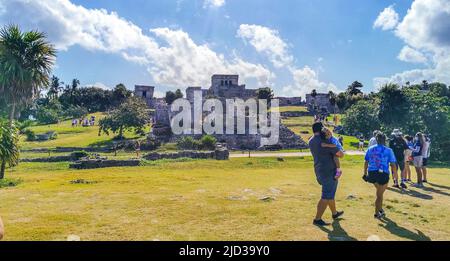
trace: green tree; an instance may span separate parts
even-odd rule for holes
[[[394,84],[385,84],[380,90],[378,94],[380,101],[379,114],[379,118],[382,123],[387,127],[396,128],[403,126],[407,118],[404,116],[407,115],[409,111],[409,102],[407,98],[402,91],[398,85]]]
[[[274,98],[274,94],[273,90],[269,87],[265,87],[257,90],[257,97],[258,99],[267,100],[269,102]]]
[[[112,102],[114,106],[117,106],[123,102],[127,99],[132,96],[132,92],[128,90],[124,84],[120,83],[121,84],[116,85],[113,91],[112,92]]]
[[[429,84],[429,89],[432,94],[438,97],[449,97],[450,93],[450,92],[446,84],[437,82]]]
[[[18,136],[18,132],[14,124],[15,123],[9,123],[3,120],[0,120],[0,160],[6,163],[1,165],[0,172],[0,179],[3,179],[5,175],[6,165],[7,163],[10,167],[17,166],[19,159]]]
[[[343,119],[343,126],[345,131],[352,135],[362,134],[366,137],[370,137],[374,129],[375,130],[380,129],[381,124],[378,117],[379,112],[378,109],[378,105],[370,101],[361,100],[347,110]]]
[[[52,76],[51,81],[47,94],[47,98],[50,100],[56,99],[59,97],[59,93],[61,90],[61,83],[58,77],[54,76]]]
[[[347,97],[346,93],[342,92],[343,93],[339,93],[336,98],[336,104],[340,112],[344,112],[348,107]]]
[[[449,106],[446,105],[448,99],[445,97],[439,97],[431,93],[423,93],[418,90],[409,90],[406,94],[411,105],[410,112],[405,117],[407,118],[404,130],[411,134],[415,134],[419,131],[431,135],[433,141],[431,157],[437,159],[449,162],[450,160],[450,134],[448,130],[450,129],[450,122],[449,118],[450,112]]]
[[[351,96],[358,95],[364,93],[360,90],[364,87],[363,84],[357,81],[355,81],[350,85],[349,85],[347,89],[347,93]]]
[[[165,99],[166,103],[170,105],[176,100],[184,97],[180,89],[177,89],[175,92],[171,91],[166,92]]]
[[[18,107],[22,107],[30,103],[33,99],[39,93],[40,89],[49,85],[50,74],[53,66],[56,55],[56,49],[48,42],[44,33],[36,31],[22,32],[18,26],[12,25],[0,28],[0,95],[5,99],[6,103],[9,107],[9,125],[13,131],[13,122],[17,115]],[[3,157],[0,169],[5,169],[8,158]]]
[[[56,51],[52,45],[48,43],[45,34],[37,31],[21,32],[18,26],[12,25],[0,28],[0,92],[5,98],[10,108],[9,112],[9,116],[11,123],[15,119],[18,106],[22,106],[28,103],[38,94],[40,89],[49,85],[50,74],[56,55]]]
[[[149,113],[147,105],[143,99],[136,97],[129,97],[125,102],[120,105],[115,109],[109,112],[108,115],[99,121],[100,128],[99,129],[99,134],[104,133],[108,135],[110,131],[115,134],[117,133],[117,139],[124,139],[124,131],[133,129],[137,133],[143,133],[143,130],[150,120]]]

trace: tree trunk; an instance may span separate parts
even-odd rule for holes
[[[0,180],[2,180],[4,178],[6,166],[6,161],[2,161],[0,172]]]
[[[11,127],[15,118],[16,103],[14,102],[13,101],[12,107],[10,112],[9,123]]]
[[[9,121],[9,126],[12,127],[15,116],[15,112],[16,106],[15,102],[13,102],[10,114]],[[4,159],[1,164],[0,171],[0,180],[4,179],[6,167],[6,162]]]
[[[121,126],[119,130],[119,139],[123,139],[123,126]]]

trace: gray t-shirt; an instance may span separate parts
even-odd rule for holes
[[[339,148],[326,148],[321,146],[322,142],[320,135],[314,135],[309,141],[309,147],[311,152],[314,159],[314,163],[315,173],[318,179],[328,178],[333,177],[336,173],[336,165],[334,161],[334,156],[339,152]]]

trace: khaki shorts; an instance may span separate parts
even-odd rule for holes
[[[416,156],[415,158],[414,156],[413,162],[414,166],[418,168],[424,167],[423,166],[423,156]]]

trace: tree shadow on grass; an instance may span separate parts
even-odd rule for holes
[[[402,190],[390,188],[387,188],[387,190],[397,193],[401,194],[405,194],[409,196],[418,198],[426,200],[432,200],[433,198],[433,196],[422,193],[418,191],[412,190]]]
[[[380,226],[384,228],[390,232],[390,233],[406,239],[417,241],[431,241],[431,238],[429,237],[419,230],[416,229],[417,233],[400,226],[389,218],[386,217],[381,220],[384,224],[380,224]]]
[[[357,241],[357,239],[350,236],[341,226],[338,219],[332,222],[332,230],[331,230],[326,227],[319,227],[322,231],[328,234],[328,239],[331,241]]]

